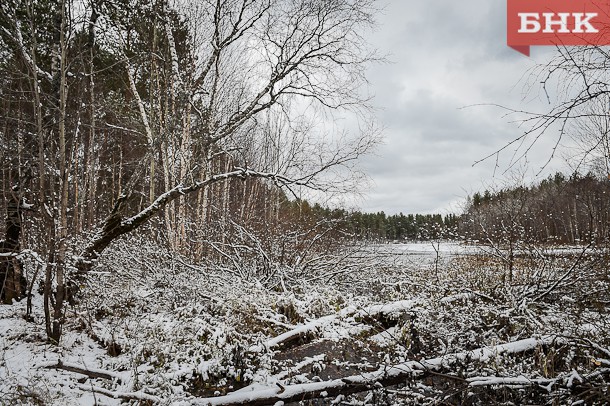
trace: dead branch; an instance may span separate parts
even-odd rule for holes
[[[111,372],[97,369],[93,369],[85,368],[75,364],[69,363],[65,363],[61,360],[58,360],[56,364],[45,364],[38,366],[43,368],[52,369],[59,369],[80,374],[85,375],[91,378],[100,379],[104,379],[114,381],[116,380],[119,384],[122,382],[121,378],[117,375]]]

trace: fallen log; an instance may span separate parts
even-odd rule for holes
[[[295,343],[309,336],[315,335],[316,330],[325,324],[330,323],[337,318],[335,315],[330,315],[319,318],[302,325],[297,326],[291,330],[284,333],[265,342],[264,344],[252,346],[249,350],[251,352],[260,352],[278,347],[288,347]]]
[[[117,392],[113,391],[103,388],[92,386],[82,385],[82,384],[78,387],[84,391],[97,393],[115,399],[117,399],[147,401],[154,403],[161,403],[162,399],[156,396],[145,393],[141,391],[135,392]]]
[[[57,363],[47,363],[38,365],[39,368],[54,369],[58,369],[76,373],[97,379],[116,380],[119,385],[122,381],[120,376],[112,372],[98,369],[93,369],[82,367],[79,365],[71,363],[66,363],[61,360],[58,360]]]
[[[393,366],[381,368],[376,371],[328,381],[291,385],[287,385],[277,382],[269,386],[252,385],[221,397],[192,399],[185,403],[177,403],[181,406],[192,405],[208,406],[239,405],[257,406],[262,405],[279,404],[304,400],[337,396],[350,394],[402,383],[411,378],[423,376],[430,372],[436,372],[459,361],[476,362],[485,362],[501,354],[515,354],[532,350],[540,346],[566,342],[554,335],[539,337],[534,337],[510,343],[447,355],[422,361],[411,361]]]
[[[250,347],[249,351],[254,353],[281,347],[285,348],[294,345],[303,341],[310,341],[316,334],[319,329],[325,325],[329,324],[338,319],[350,316],[365,319],[385,319],[394,317],[411,309],[418,303],[412,300],[403,300],[379,305],[374,305],[359,309],[352,307],[344,309],[337,314],[322,317],[297,326],[278,336],[270,339],[264,343]]]

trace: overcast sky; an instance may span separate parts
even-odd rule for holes
[[[378,18],[378,28],[371,40],[380,53],[387,55],[391,63],[371,66],[369,77],[379,120],[385,128],[385,143],[378,148],[376,155],[365,159],[362,164],[374,183],[358,206],[365,211],[384,211],[389,214],[443,212],[456,211],[467,195],[492,185],[505,183],[507,164],[511,154],[505,154],[494,172],[495,160],[473,166],[474,162],[495,151],[522,132],[500,109],[487,106],[467,107],[477,104],[495,104],[538,111],[546,105],[537,92],[531,93],[524,99],[524,82],[522,78],[536,63],[547,60],[553,49],[533,46],[531,59],[506,47],[506,0],[437,0],[431,1],[409,0],[382,0],[385,9]],[[546,161],[553,141],[550,135],[528,157],[527,166],[524,161],[520,166],[531,178]],[[544,174],[566,166],[559,158],[551,163]]]

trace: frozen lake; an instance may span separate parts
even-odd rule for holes
[[[452,241],[437,242],[430,241],[426,242],[414,242],[383,244],[371,244],[371,250],[378,254],[386,255],[389,260],[404,260],[413,263],[429,263],[437,260],[446,261],[451,259],[456,256],[479,255],[484,255],[497,256],[499,252],[507,254],[505,250],[497,251],[493,248],[489,246],[468,244],[462,242]],[[593,247],[577,246],[561,246],[557,247],[547,246],[536,246],[534,251],[536,255],[563,256],[570,256],[579,255],[584,252],[591,253],[595,251]],[[532,255],[532,251],[525,249],[515,249],[515,255]],[[599,254],[599,247],[597,251]]]
[[[437,261],[446,262],[459,255],[467,255],[478,254],[485,251],[482,247],[474,245],[469,245],[459,242],[453,242],[449,241],[441,242],[429,242],[413,242],[382,244],[371,244],[369,247],[371,254],[384,257],[388,262],[399,263],[414,265],[428,265]]]
[[[470,254],[475,254],[483,252],[482,247],[474,245],[469,245],[459,242],[414,242],[404,243],[382,244],[377,244],[373,245],[378,251],[396,255],[408,255],[431,256],[436,256],[438,254],[444,257],[446,256]]]

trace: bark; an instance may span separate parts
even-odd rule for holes
[[[136,101],[142,122],[144,126],[150,150],[153,151],[154,148],[155,140],[146,109],[138,91],[134,77],[135,75],[135,71],[131,66],[127,57],[128,56],[123,55],[130,88],[132,94]],[[155,194],[155,186],[156,170],[154,154],[150,154],[149,173],[149,203],[153,203]]]
[[[52,94],[55,104],[53,134],[57,141],[56,150],[57,161],[53,162],[56,166],[57,174],[54,174],[55,180],[54,190],[50,192],[53,213],[50,220],[49,262],[46,270],[44,295],[45,317],[47,336],[51,342],[58,343],[62,333],[64,310],[64,302],[66,298],[66,278],[65,271],[67,267],[66,261],[68,229],[69,173],[69,165],[67,157],[66,118],[67,99],[68,95],[67,78],[68,61],[67,56],[67,40],[66,35],[68,19],[65,1],[61,1],[58,11],[54,17],[55,29],[54,35],[55,46],[52,52],[53,90]],[[53,292],[51,285],[54,276],[56,288]]]
[[[0,242],[0,300],[4,303],[11,304],[13,300],[18,300],[24,298],[26,294],[27,284],[25,277],[23,273],[21,264],[17,256],[20,250],[20,236],[22,228],[21,221],[21,214],[22,206],[16,189],[13,189],[13,193],[11,193],[7,209],[6,224],[6,231],[5,240]]]
[[[44,368],[51,369],[58,369],[85,375],[91,378],[98,379],[96,378],[111,380],[116,380],[121,384],[121,379],[114,374],[105,371],[99,370],[93,370],[78,366],[70,363],[66,364],[59,359],[56,364],[45,365]]]
[[[190,123],[191,105],[187,105],[183,120],[182,137],[180,151],[180,174],[179,178],[182,182],[187,177],[188,171],[192,165],[191,160],[190,148],[191,146]],[[184,196],[179,198],[177,223],[179,228],[178,233],[178,240],[179,248],[183,250],[187,248],[188,241],[186,233],[186,229],[185,225],[187,221],[187,204]]]
[[[89,75],[88,86],[89,104],[88,108],[89,122],[89,128],[88,135],[84,150],[83,188],[81,202],[83,209],[77,227],[77,231],[82,230],[84,226],[88,228],[93,224],[94,218],[94,207],[93,203],[95,196],[95,184],[96,180],[95,173],[94,147],[96,130],[96,116],[95,112],[96,108],[95,83],[95,62],[94,64],[96,34],[95,29],[99,15],[95,7],[95,3],[91,2],[92,9],[89,21],[87,46],[88,48],[87,63],[88,77]]]

